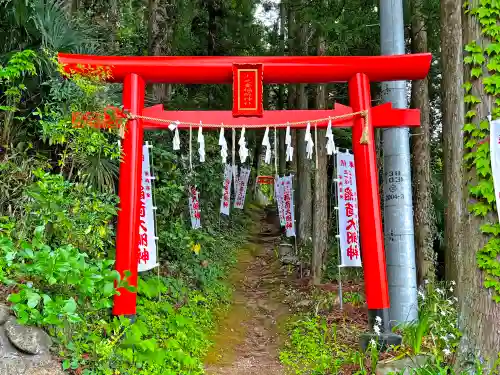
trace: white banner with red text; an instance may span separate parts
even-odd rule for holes
[[[223,188],[221,201],[220,208],[220,213],[225,214],[223,215],[229,216],[230,211],[231,189],[233,170],[232,172],[232,167],[229,163],[225,165],[224,173]]]
[[[279,216],[280,222],[280,226],[283,227],[285,226],[284,205],[283,207],[284,200],[283,202],[283,197],[282,190],[283,192],[281,181],[282,183],[282,178],[278,176],[276,176],[275,181],[275,198]]]
[[[199,196],[199,192],[195,186],[189,186],[188,190],[189,198],[189,202],[188,200],[192,229],[197,229],[201,228],[201,218],[200,209]]]
[[[354,156],[348,152],[343,153],[339,151],[337,154],[337,174],[336,179],[337,183],[338,205],[338,215],[339,235],[341,258],[341,267],[362,267],[359,240],[359,219],[358,212],[356,180],[355,173]]]
[[[237,186],[234,205],[234,208],[243,209],[244,207],[245,200],[247,187],[250,174],[251,171],[250,168],[240,167],[240,170],[238,178],[236,181],[236,186]]]
[[[138,272],[144,272],[152,269],[158,266],[157,259],[157,251],[156,242],[157,238],[155,232],[155,220],[152,193],[152,181],[154,178],[151,174],[151,170],[149,150],[152,146],[147,144],[143,146],[142,173],[140,200],[139,242],[138,255]]]
[[[289,237],[295,237],[296,235],[295,227],[294,206],[293,178],[292,175],[282,177],[282,197],[283,213],[285,222],[286,236]]]

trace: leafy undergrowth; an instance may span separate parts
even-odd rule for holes
[[[137,320],[133,325],[125,318],[111,317],[110,312],[113,297],[116,293],[113,282],[119,281],[118,274],[112,269],[113,261],[95,258],[71,245],[52,247],[46,243],[44,226],[37,227],[30,241],[17,241],[12,232],[14,224],[5,220],[0,227],[0,266],[2,283],[7,286],[8,298],[20,323],[41,326],[49,332],[57,344],[57,354],[61,357],[62,367],[70,373],[90,375],[141,374],[203,374],[202,359],[210,344],[208,337],[214,328],[216,311],[227,306],[232,290],[220,280],[244,237],[231,231],[197,244],[196,252],[189,248],[186,257],[191,257],[190,268],[197,277],[191,277],[166,266],[161,274],[139,278]],[[211,262],[211,246],[224,254],[218,262]]]
[[[386,363],[407,357],[413,358],[420,355],[428,356],[429,360],[425,366],[413,370],[412,374],[417,375],[454,374],[455,356],[461,334],[457,328],[456,298],[451,295],[454,283],[435,286],[428,284],[419,290],[420,322],[397,327],[394,329],[403,336],[403,344],[398,347],[392,347],[381,353],[374,340],[370,343],[366,352],[361,351],[359,344],[359,336],[367,330],[366,310],[363,306],[361,286],[352,285],[344,295],[344,310],[339,309],[337,293],[326,290],[309,292],[301,296],[311,300],[309,309],[294,316],[286,327],[287,341],[280,354],[280,359],[287,369],[287,373],[297,375],[327,375],[331,374],[354,375],[363,375],[374,374],[378,364],[382,362]],[[483,374],[480,363],[472,363],[472,371],[468,368],[467,373]],[[403,375],[405,370],[401,370],[393,375]]]
[[[75,128],[71,121],[71,111],[101,110],[112,102],[112,87],[78,77],[73,80],[62,80],[54,66],[54,73],[40,77],[50,95],[34,117],[15,117],[22,129],[29,128],[50,150],[37,153],[29,142],[20,142],[18,146],[0,150],[0,303],[9,303],[20,323],[41,327],[53,337],[54,353],[67,373],[78,375],[191,375],[203,373],[202,360],[210,344],[209,337],[216,323],[217,310],[226,308],[231,296],[231,287],[223,281],[235,259],[237,251],[245,241],[251,223],[244,211],[232,210],[230,219],[218,219],[220,192],[223,176],[216,135],[206,134],[206,161],[201,168],[195,161],[190,174],[184,166],[187,156],[184,151],[171,152],[171,139],[167,143],[164,135],[147,135],[147,139],[153,143],[156,215],[160,272],[152,271],[141,274],[138,287],[137,320],[132,324],[128,319],[111,316],[112,301],[117,292],[115,284],[131,289],[114,269],[117,204],[116,188],[119,153],[117,132],[100,130],[85,126]],[[37,73],[30,53],[19,67],[11,62],[0,81],[3,90],[18,86],[17,78],[26,76],[28,72]],[[187,192],[188,184],[196,184],[201,193],[202,230],[190,229]],[[18,109],[0,107],[0,114]],[[4,80],[5,73],[14,72]],[[25,55],[16,56],[15,62]]]

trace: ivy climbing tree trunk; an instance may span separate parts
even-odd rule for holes
[[[463,29],[464,41],[467,45],[465,97],[468,123],[464,126],[467,147],[466,170],[463,187],[468,205],[463,207],[463,235],[460,239],[462,243],[458,259],[458,267],[457,294],[460,306],[460,327],[463,334],[458,357],[464,360],[473,355],[479,355],[481,360],[485,360],[485,368],[491,370],[497,357],[500,346],[500,302],[498,292],[500,284],[498,251],[500,240],[490,235],[499,231],[497,212],[494,207],[495,201],[490,163],[487,133],[488,125],[487,117],[490,112],[490,107],[494,100],[488,96],[487,92],[499,92],[500,86],[495,79],[488,82],[482,79],[483,75],[499,75],[498,69],[487,69],[488,62],[498,59],[498,55],[495,51],[489,55],[485,52],[500,45],[500,37],[493,31],[482,30],[481,23],[489,26],[491,3],[478,0],[467,1],[467,11],[463,18]],[[499,110],[494,107],[493,116],[498,119]],[[493,23],[498,16],[492,15]],[[487,282],[492,289],[486,289]]]
[[[411,101],[411,107],[421,109],[421,126],[413,130],[412,143],[412,169],[414,209],[414,216],[415,238],[418,282],[421,286],[425,278],[433,281],[435,274],[433,244],[433,212],[431,174],[430,133],[430,109],[429,86],[428,78],[412,82]],[[424,0],[412,0],[412,24],[411,28],[412,44],[412,53],[421,53],[428,52],[427,41],[427,33],[423,11]]]
[[[460,245],[463,240],[460,238],[463,209],[462,179],[463,173],[462,165],[463,161],[463,146],[462,127],[464,123],[463,94],[463,53],[461,15],[461,5],[459,0],[441,0],[441,58],[442,68],[442,109],[443,143],[443,167],[444,175],[443,180],[445,207],[444,229],[445,261],[445,272],[447,280],[457,280],[458,255],[460,251]]]
[[[328,244],[328,172],[327,168],[328,164],[328,157],[326,151],[326,145],[324,141],[326,136],[326,129],[317,130],[316,150],[317,154],[317,165],[315,170],[314,187],[313,231],[313,241],[312,268],[311,266],[313,285],[321,284],[323,266]],[[316,109],[325,109],[326,105],[326,85],[317,85],[316,90]],[[317,32],[317,54],[322,57],[325,52],[325,40],[320,26]]]
[[[312,236],[312,201],[311,160],[307,159],[305,143],[305,130],[301,128],[297,133],[296,148],[297,152],[298,206],[298,240],[299,246],[303,246],[309,241]],[[308,24],[302,21],[301,26],[298,30],[298,43],[301,48],[300,55],[307,55],[308,49],[307,42]],[[297,99],[299,109],[308,109],[308,100],[306,84],[298,84]]]

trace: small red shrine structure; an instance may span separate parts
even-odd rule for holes
[[[155,130],[167,129],[169,121],[181,121],[179,128],[190,127],[182,123],[222,124],[226,127],[240,127],[253,128],[272,126],[283,128],[288,121],[293,122],[293,127],[305,127],[308,121],[342,116],[332,120],[332,127],[352,127],[353,154],[355,159],[360,223],[359,227],[365,283],[366,300],[371,318],[379,316],[387,326],[390,303],[388,291],[374,135],[374,128],[420,126],[420,112],[415,109],[394,109],[388,104],[371,107],[370,82],[402,80],[417,80],[425,78],[430,68],[431,54],[342,57],[312,56],[278,57],[270,56],[252,57],[123,57],[59,54],[59,60],[67,73],[91,74],[100,66],[109,72],[108,82],[123,82],[123,106],[129,115],[123,142],[123,160],[120,167],[119,193],[120,201],[116,245],[116,269],[123,275],[126,270],[131,272],[129,284],[137,285],[140,190],[143,135],[144,129]],[[165,111],[161,105],[144,109],[144,96],[147,83],[202,84],[234,84],[233,111]],[[326,83],[347,81],[351,107],[337,105],[331,110],[314,110],[262,111],[262,84],[315,83]],[[115,298],[113,311],[114,315],[136,315],[136,294],[122,289]],[[325,127],[328,121],[317,122],[317,127]]]
[[[260,175],[262,176],[258,176],[256,180],[257,184],[269,185],[274,183],[275,177],[273,176],[266,176]]]

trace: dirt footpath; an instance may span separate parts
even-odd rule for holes
[[[230,309],[221,319],[219,330],[213,339],[215,343],[205,359],[205,367],[207,375],[284,375],[285,372],[278,359],[280,342],[279,336],[280,328],[283,324],[289,312],[288,306],[283,303],[282,285],[286,285],[286,278],[275,255],[274,248],[279,242],[279,231],[273,219],[263,212],[260,217],[261,224],[260,233],[256,233],[253,240],[241,252],[238,264],[230,276],[230,281],[235,287],[234,302]]]

